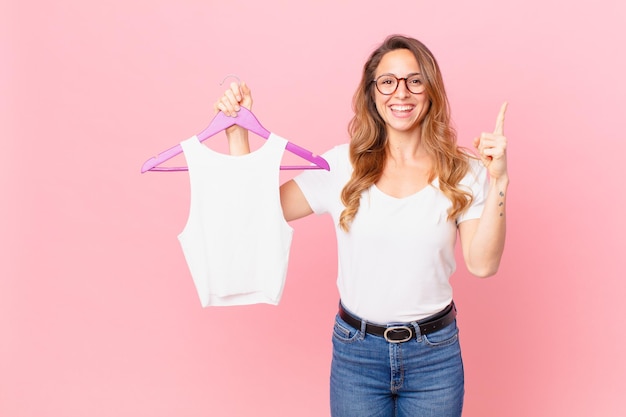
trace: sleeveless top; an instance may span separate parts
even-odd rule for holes
[[[284,219],[279,197],[279,176],[280,164],[287,141],[272,133],[259,149],[245,155],[236,156],[219,153],[200,143],[196,135],[181,142],[189,173],[191,194],[190,209],[187,223],[178,237],[202,306],[223,306],[262,303],[278,305],[284,286],[293,230]]]

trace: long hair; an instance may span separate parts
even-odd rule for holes
[[[376,109],[373,79],[377,68],[386,53],[399,49],[407,49],[413,53],[420,67],[429,103],[426,113],[421,122],[421,133],[422,143],[433,164],[429,177],[429,184],[438,177],[440,190],[451,200],[452,205],[448,212],[448,219],[454,219],[467,208],[472,200],[471,193],[457,186],[469,169],[468,153],[457,146],[456,132],[450,124],[450,109],[438,63],[427,47],[418,40],[399,35],[391,35],[370,55],[363,68],[362,78],[353,98],[354,115],[348,126],[350,137],[350,159],[353,166],[352,176],[342,190],[341,198],[345,207],[340,217],[340,228],[349,232],[350,225],[359,209],[361,194],[380,179],[387,157],[387,138],[386,125]]]

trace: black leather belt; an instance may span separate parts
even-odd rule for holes
[[[403,324],[395,324],[387,326],[376,325],[371,323],[366,323],[365,330],[367,333],[383,337],[390,343],[399,343],[408,341],[416,336],[414,325],[409,323]],[[421,334],[428,334],[443,328],[453,322],[456,317],[457,311],[453,301],[444,310],[431,316],[417,322],[420,330]],[[345,310],[340,303],[339,308],[339,316],[347,323],[357,329],[361,329],[362,320],[354,316]]]

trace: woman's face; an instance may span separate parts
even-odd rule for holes
[[[419,91],[420,80],[424,80],[420,67],[413,53],[406,49],[398,49],[386,53],[381,60],[375,72],[375,80],[384,75],[394,75],[397,79],[409,77],[410,81],[399,80],[396,91],[388,95],[383,94],[375,87],[375,102],[378,112],[386,124],[388,133],[410,133],[419,129],[419,124],[429,109],[429,100],[425,91],[415,94],[408,90],[406,82],[410,82],[412,91]]]

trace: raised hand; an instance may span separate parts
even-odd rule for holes
[[[507,175],[507,156],[506,152],[507,144],[507,139],[504,135],[504,127],[505,115],[508,104],[506,101],[501,107],[499,114],[497,118],[496,125],[493,133],[489,133],[483,132],[480,137],[474,138],[474,146],[477,150],[480,157],[483,163],[487,169],[491,178],[496,179]]]
[[[229,89],[226,90],[222,96],[214,105],[214,109],[216,113],[220,111],[230,117],[236,117],[241,105],[251,111],[252,102],[253,102],[250,89],[245,82],[238,83],[232,82]],[[235,124],[225,130],[231,146],[230,150],[233,155],[245,154],[249,152],[249,145],[246,130],[239,125]],[[236,146],[235,142],[239,142]]]
[[[232,82],[229,89],[225,91],[224,95],[213,105],[216,112],[221,111],[227,116],[235,117],[241,106],[242,106],[250,110],[253,102],[250,88],[243,82],[240,84],[236,82]]]

